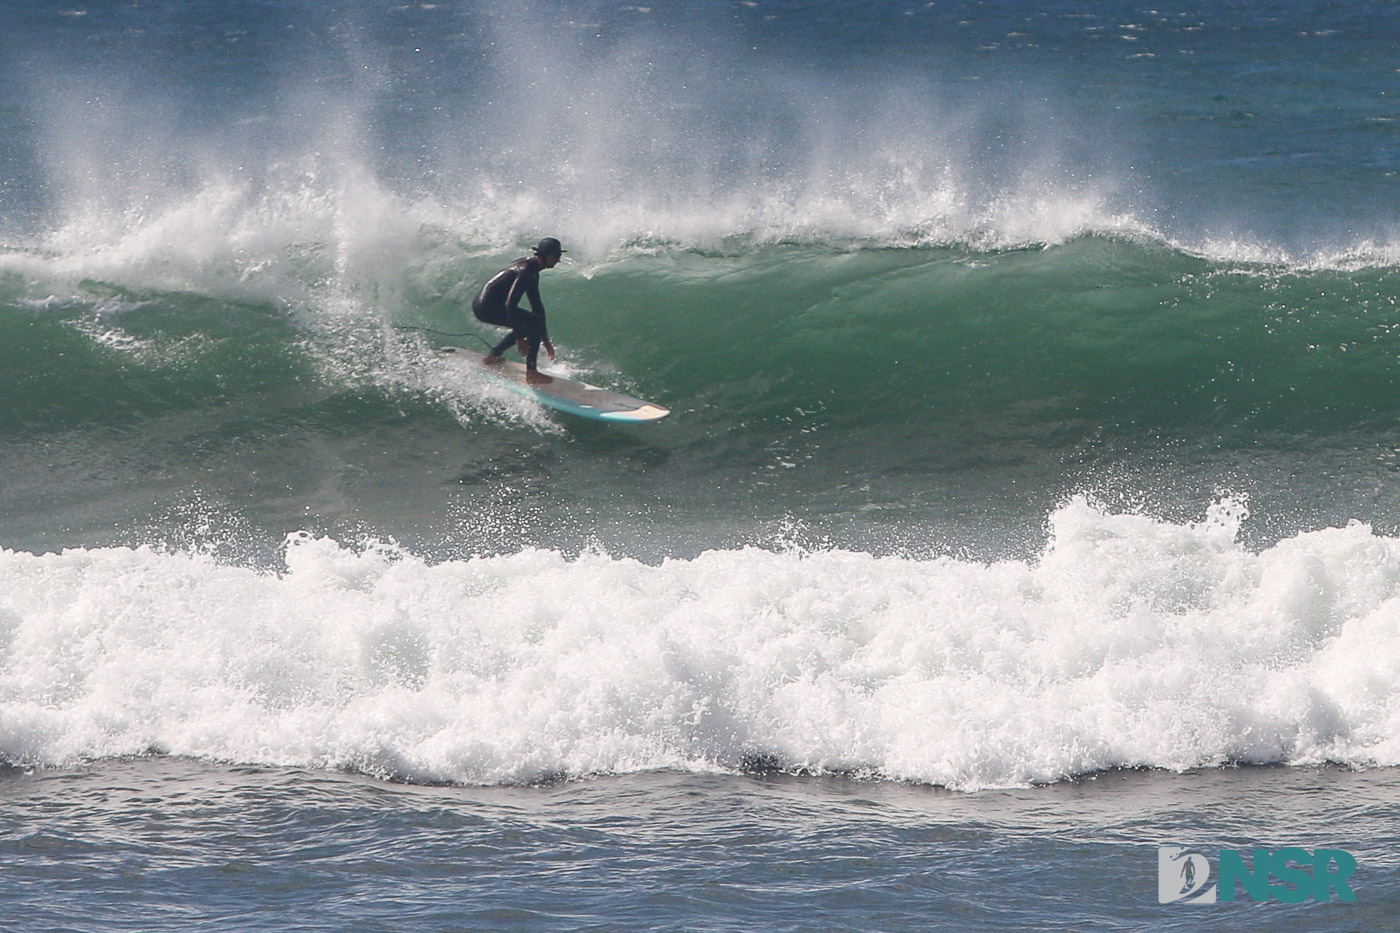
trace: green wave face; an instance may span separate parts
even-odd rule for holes
[[[648,247],[577,259],[547,274],[542,286],[563,371],[661,403],[676,412],[666,423],[641,430],[594,427],[503,400],[487,386],[440,367],[430,346],[497,336],[467,317],[469,294],[513,253],[469,254],[423,240],[395,264],[327,284],[293,276],[281,301],[234,296],[214,284],[177,291],[83,280],[62,300],[11,280],[0,317],[8,381],[0,424],[14,463],[31,464],[37,444],[63,449],[74,477],[110,475],[114,484],[164,477],[156,503],[195,493],[265,521],[271,534],[307,512],[305,490],[323,490],[308,510],[334,530],[349,525],[450,542],[443,503],[486,518],[473,542],[613,540],[686,537],[694,547],[743,539],[794,520],[868,547],[942,544],[965,536],[1026,540],[1054,504],[1077,491],[1188,513],[1223,488],[1250,493],[1275,520],[1254,523],[1262,535],[1317,521],[1384,516],[1397,439],[1395,268],[1383,265],[1311,269],[1209,260],[1157,243],[1093,235],[1046,248],[991,251],[792,242],[716,252]],[[490,503],[524,496],[561,519],[502,530]],[[11,481],[7,509],[28,516],[27,486]],[[467,336],[437,337],[405,328],[429,328]]]

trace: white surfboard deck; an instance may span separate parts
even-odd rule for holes
[[[440,353],[476,366],[486,375],[516,393],[556,410],[599,421],[632,423],[651,422],[666,417],[671,411],[654,403],[543,371],[544,375],[552,376],[553,381],[545,384],[529,384],[526,380],[526,367],[521,362],[509,361],[488,365],[482,362],[483,354],[458,347],[443,347]]]

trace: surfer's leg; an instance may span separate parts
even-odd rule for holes
[[[519,352],[526,358],[527,369],[535,369],[538,351],[544,336],[543,320],[538,314],[518,307],[512,314],[512,322]]]
[[[509,329],[505,338],[492,349],[483,361],[487,364],[496,364],[502,362],[503,353],[515,342],[515,332],[503,305],[498,306],[481,302],[478,295],[478,299],[473,301],[473,312],[475,317],[484,323],[505,327]]]
[[[502,356],[508,348],[517,343],[517,331],[511,330],[505,336],[491,351],[491,355],[498,358]]]
[[[542,384],[554,381],[552,377],[539,372],[537,366],[537,358],[542,339],[537,332],[530,336],[529,347],[529,352],[526,358],[526,371],[527,382],[533,384]]]
[[[472,303],[473,314],[478,321],[495,326],[512,327],[507,310],[503,303],[482,302],[479,295]]]
[[[543,339],[543,328],[537,316],[532,315],[519,323],[526,335],[522,341],[526,346],[522,351],[525,357],[527,383],[536,384],[545,384],[553,381],[552,377],[546,375],[539,372],[537,366],[537,358]]]

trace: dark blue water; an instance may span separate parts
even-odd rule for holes
[[[370,927],[388,929],[1188,929],[1237,925],[1382,930],[1394,913],[1394,769],[1400,765],[1400,249],[1400,126],[1394,13],[1387,4],[815,3],[306,4],[269,2],[13,3],[0,10],[0,742],[5,910],[37,929]],[[465,313],[477,285],[546,234],[563,238],[569,258],[542,281],[560,371],[661,402],[673,416],[639,431],[549,414],[433,352],[498,337]],[[1157,847],[1197,851],[1341,847],[1359,859],[1355,904],[1158,904]]]
[[[1396,784],[1392,774],[1274,768],[1181,775],[1118,772],[1045,788],[966,795],[925,787],[824,778],[646,775],[524,788],[416,788],[317,772],[216,767],[168,759],[4,777],[0,797],[16,820],[3,846],[7,909],[30,929],[182,929],[205,924],[248,930],[373,928],[387,930],[721,930],[751,927],[779,930],[1201,929],[1237,925],[1266,929],[1388,929],[1393,911]],[[1207,851],[1286,842],[1309,847],[1344,846],[1358,857],[1354,903],[1259,904],[1245,898],[1212,906],[1157,903],[1156,845],[1179,844]]]

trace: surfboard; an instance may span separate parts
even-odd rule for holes
[[[508,360],[489,366],[481,362],[481,351],[472,351],[457,347],[443,347],[441,353],[476,366],[487,376],[510,390],[552,409],[594,420],[609,422],[638,423],[656,421],[667,416],[671,411],[654,403],[544,371],[540,372],[553,377],[553,382],[533,385],[526,382],[526,367],[522,363]]]

